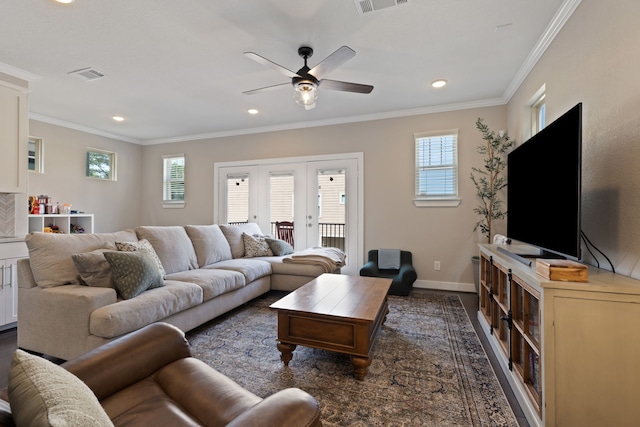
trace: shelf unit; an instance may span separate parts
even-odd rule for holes
[[[478,320],[530,425],[535,426],[640,426],[640,406],[635,403],[640,384],[640,327],[640,280],[589,267],[589,282],[572,282],[550,281],[535,273],[535,259],[530,267],[499,252],[497,245],[480,245],[480,287]],[[511,251],[527,253],[529,247],[512,247]]]
[[[85,233],[94,233],[94,214],[44,214],[34,215],[30,214],[28,219],[29,223],[28,232],[43,232],[45,227],[52,225],[58,226],[58,232],[65,234],[73,234],[73,224],[83,228]]]

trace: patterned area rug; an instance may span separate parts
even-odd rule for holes
[[[277,314],[269,306],[285,294],[273,291],[186,334],[194,355],[258,396],[265,397],[287,387],[299,387],[312,395],[320,402],[324,426],[518,426],[517,422],[464,308],[457,296],[432,293],[415,289],[410,297],[389,297],[390,312],[375,341],[368,375],[362,382],[353,378],[353,368],[348,356],[327,351],[297,346],[288,368],[283,365],[276,347],[277,329]]]

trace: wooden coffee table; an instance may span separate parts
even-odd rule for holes
[[[387,293],[391,284],[391,279],[341,275],[337,274],[323,274],[310,282],[274,303],[270,307],[278,310],[278,342],[277,347],[281,353],[281,359],[287,367],[297,345],[300,345],[333,351],[350,355],[355,377],[359,380],[363,380],[371,363],[370,353],[377,331],[384,322],[388,312]]]

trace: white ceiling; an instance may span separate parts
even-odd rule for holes
[[[407,115],[505,103],[580,1],[577,0],[418,0],[361,15],[352,0],[199,0],[179,1],[157,0],[78,0],[67,6],[48,0],[6,0],[2,2],[0,33],[0,72],[9,72],[30,80],[30,117],[141,144],[247,133]],[[245,96],[242,91],[288,82],[288,78],[243,56],[243,52],[252,51],[296,72],[303,64],[296,50],[304,44],[315,49],[308,66],[312,67],[344,44],[357,51],[356,56],[329,74],[327,78],[374,85],[373,93],[367,95],[319,89],[317,107],[307,111],[292,100],[292,88]],[[69,76],[68,72],[90,66],[105,74],[105,78],[88,82]],[[440,77],[449,81],[447,87],[435,90],[429,84]],[[110,117],[120,113],[127,120],[117,124]],[[252,107],[261,110],[255,117],[246,112]]]

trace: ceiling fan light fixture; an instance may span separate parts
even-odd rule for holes
[[[294,98],[297,104],[301,105],[306,107],[314,105],[316,101],[318,96],[317,91],[317,86],[311,82],[299,82],[295,86]]]

